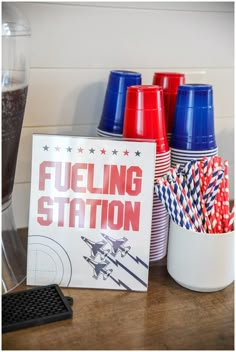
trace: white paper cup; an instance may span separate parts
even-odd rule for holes
[[[221,290],[231,284],[234,280],[234,231],[228,233],[218,234],[207,234],[194,232],[181,227],[171,220],[170,225],[167,259],[167,269],[171,277],[179,284],[184,287],[195,291],[204,292],[211,292]]]

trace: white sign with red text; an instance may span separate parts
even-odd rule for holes
[[[148,286],[149,254],[152,217],[152,205],[156,146],[154,142],[148,141],[116,140],[111,139],[35,134],[33,139],[31,185],[27,270],[27,285],[45,285],[55,283],[63,287],[74,287],[146,291]]]

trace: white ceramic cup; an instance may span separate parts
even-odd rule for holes
[[[204,292],[211,292],[221,290],[231,284],[234,280],[234,231],[220,234],[213,234],[199,233],[188,230],[178,225],[171,220],[170,225],[167,259],[167,269],[171,277],[179,284],[184,287],[195,291]]]

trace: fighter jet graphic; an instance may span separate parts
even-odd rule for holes
[[[107,260],[103,261],[105,262],[100,262],[100,263],[93,260],[85,256],[84,255],[84,259],[91,265],[94,270],[94,274],[93,276],[96,280],[102,273],[103,275],[103,280],[105,280],[110,276],[113,271],[112,269],[105,269],[110,262]]]
[[[129,252],[131,248],[130,246],[124,247],[124,245],[128,240],[128,239],[124,237],[120,239],[117,240],[109,236],[102,233],[100,234],[109,242],[112,247],[112,255],[115,257],[119,250],[121,253],[121,257],[123,257]]]
[[[110,252],[110,250],[108,249],[103,249],[103,247],[108,243],[104,240],[100,242],[94,242],[88,239],[83,236],[81,236],[82,240],[90,247],[91,251],[91,258],[94,260],[99,253],[100,255],[101,260],[104,260]]]

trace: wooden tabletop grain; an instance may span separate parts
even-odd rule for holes
[[[8,350],[234,350],[234,285],[232,284],[224,290],[212,293],[200,293],[188,290],[178,285],[169,275],[166,268],[166,259],[162,259],[150,268],[148,293],[84,289],[61,289],[65,295],[73,297],[73,315],[72,319],[2,334],[2,350]],[[17,290],[25,289],[24,283]]]

